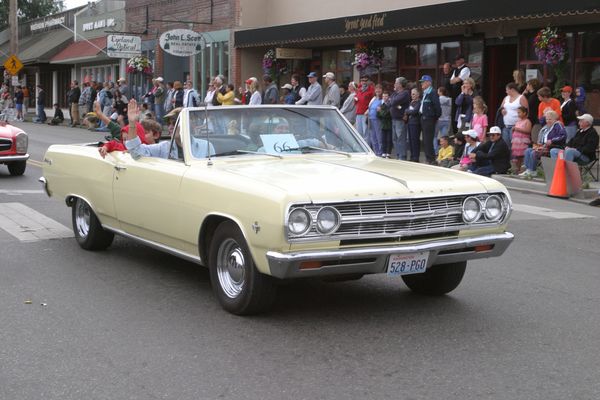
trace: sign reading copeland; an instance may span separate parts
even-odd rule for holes
[[[175,29],[163,33],[160,38],[160,47],[168,53],[177,56],[185,57],[194,55],[199,53],[205,44],[205,42],[201,34],[187,29]]]
[[[107,35],[107,54],[109,57],[122,58],[130,58],[141,55],[141,38],[137,36],[111,35]]]

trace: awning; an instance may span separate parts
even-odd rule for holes
[[[491,2],[478,0],[464,0],[424,6],[353,16],[253,29],[234,31],[234,45],[238,48],[272,46],[325,40],[346,39],[367,39],[377,36],[429,29],[435,29],[485,23],[518,21],[527,19],[556,18],[572,15],[589,15],[600,14],[600,2],[596,0],[579,0],[575,2],[567,2],[563,0],[504,0]]]
[[[19,51],[17,56],[24,65],[49,62],[52,57],[66,46],[68,42],[72,40],[73,34],[65,29],[55,29],[50,31],[23,38],[19,41]],[[10,43],[6,41],[0,48],[4,54],[0,53],[0,65],[3,64],[10,55]]]
[[[104,52],[106,48],[107,38],[105,36],[88,40],[81,40],[73,43],[53,57],[49,62],[53,64],[70,64],[87,62],[92,61],[96,61],[99,59],[106,59],[108,58]]]

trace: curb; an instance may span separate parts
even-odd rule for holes
[[[526,181],[522,179],[500,175],[495,175],[493,178],[505,185],[507,189],[523,193],[534,194],[549,197],[545,190],[540,190],[542,187],[545,189],[545,182],[531,181]],[[598,188],[594,188],[590,189],[584,189],[575,196],[564,200],[572,201],[578,203],[588,205],[589,202],[597,196]],[[533,187],[523,187],[528,185]],[[539,188],[535,188],[536,185]]]

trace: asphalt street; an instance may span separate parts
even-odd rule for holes
[[[470,261],[463,283],[448,296],[434,298],[412,295],[401,280],[375,274],[354,282],[328,283],[317,281],[296,282],[282,286],[273,312],[256,317],[237,317],[224,312],[213,297],[206,269],[118,237],[108,251],[84,252],[72,238],[25,241],[0,228],[0,391],[0,399],[326,399],[600,399],[600,290],[600,209],[569,201],[513,191],[514,210],[509,228],[517,238],[502,258]],[[96,142],[104,135],[76,128],[60,128],[24,123],[20,125],[30,134],[31,161],[23,177],[11,177],[6,167],[0,165],[0,213],[17,204],[30,215],[38,213],[70,229],[70,211],[61,200],[47,198],[38,182],[43,153],[50,143]]]

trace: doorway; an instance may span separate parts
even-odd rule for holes
[[[485,60],[484,71],[484,94],[488,107],[488,117],[490,126],[495,125],[495,118],[496,112],[502,101],[505,96],[505,88],[506,84],[513,81],[512,73],[518,67],[518,48],[516,44],[502,44],[498,45],[486,46],[484,60]]]

